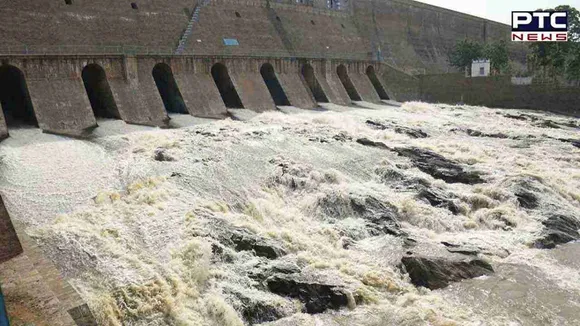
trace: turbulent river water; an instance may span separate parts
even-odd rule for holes
[[[544,113],[410,102],[398,107],[360,102],[357,107],[326,105],[322,111],[305,111],[289,108],[257,115],[246,121],[223,120],[170,130],[128,126],[119,121],[102,121],[100,135],[84,141],[40,133],[37,129],[15,129],[0,147],[0,190],[13,219],[26,226],[26,230],[84,298],[102,325],[304,325],[580,325],[580,243],[561,244],[550,250],[539,244],[546,233],[550,213],[580,219],[580,150],[571,139],[579,139],[580,120]],[[435,291],[415,286],[399,264],[404,255],[447,255],[452,248],[463,248],[465,259],[479,259],[492,265],[494,273],[460,281]],[[311,283],[333,285],[347,294],[348,304],[319,313],[306,313],[306,301],[271,290],[260,275],[285,271]],[[482,181],[473,184],[445,180],[395,150],[405,147],[434,151],[470,172],[477,172]],[[388,226],[369,220],[364,211],[388,207],[392,215]],[[439,194],[435,201],[418,195],[422,189]]]

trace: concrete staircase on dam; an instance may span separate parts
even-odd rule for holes
[[[194,9],[193,13],[184,32],[181,37],[177,48],[176,49],[174,54],[178,55],[182,54],[186,47],[187,42],[193,31],[194,26],[199,20],[201,8],[209,4],[209,0],[203,0],[196,5]]]

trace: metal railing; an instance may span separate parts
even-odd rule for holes
[[[234,46],[213,50],[209,50],[185,49],[181,54],[175,54],[175,47],[116,45],[70,45],[48,46],[30,46],[22,45],[20,46],[8,46],[0,47],[0,56],[7,55],[120,55],[181,56],[216,57],[279,58],[291,60],[302,59],[322,60],[327,59],[357,61],[368,61],[380,63],[406,74],[413,75],[426,74],[425,68],[421,70],[413,69],[404,69],[398,66],[396,62],[391,58],[384,58],[372,52],[335,52],[330,49],[319,51],[278,51],[267,49],[246,49]]]
[[[46,46],[32,46],[23,45],[19,46],[6,46],[0,47],[0,55],[175,55],[175,47],[165,46],[143,46],[121,45],[68,45]],[[209,50],[186,49],[177,55],[186,56],[232,56],[255,57],[298,58],[325,59],[338,59],[353,60],[376,61],[371,52],[356,52],[340,53],[331,51],[330,49],[321,51],[279,51],[267,49],[246,49],[232,46],[221,49]]]
[[[73,54],[80,55],[103,54],[127,55],[146,54],[172,54],[175,48],[171,47],[160,47],[121,45],[66,45],[44,46],[36,46],[21,45],[17,46],[4,46],[0,47],[0,55],[56,55]]]

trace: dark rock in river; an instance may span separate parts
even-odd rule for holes
[[[542,120],[534,124],[536,126],[542,128],[548,128],[557,129],[561,129],[560,125],[551,120]]]
[[[504,139],[509,138],[509,136],[505,134],[501,133],[486,133],[479,131],[467,128],[468,129],[455,128],[449,131],[452,131],[450,132],[462,131],[473,137],[480,137],[497,138]]]
[[[505,249],[500,247],[494,248],[484,248],[471,245],[467,244],[456,244],[444,241],[440,243],[445,246],[447,251],[451,253],[460,254],[470,256],[476,256],[479,254],[483,254],[493,256],[497,256],[503,258],[505,258],[510,255],[509,251]]]
[[[166,149],[161,148],[157,148],[159,149],[156,149],[154,154],[154,158],[156,161],[167,162],[175,161],[175,158],[169,154],[168,154]]]
[[[215,250],[214,255],[220,255],[219,251],[223,251],[223,246],[230,247],[237,251],[252,251],[256,256],[269,258],[270,259],[275,259],[280,257],[286,255],[286,252],[279,244],[272,240],[265,238],[259,236],[246,229],[233,226],[222,220],[214,220],[211,224],[207,226],[207,233],[196,233],[195,236],[208,236],[217,240],[220,244],[214,246]]]
[[[256,291],[242,291],[238,289],[226,289],[226,293],[230,295],[233,299],[236,310],[238,310],[246,322],[250,325],[259,324],[277,320],[287,316],[290,312],[287,307],[281,306],[276,302],[272,302],[268,296],[274,296],[266,292]]]
[[[236,250],[241,251],[252,251],[258,256],[273,259],[286,255],[285,250],[274,243],[265,239],[263,239],[253,234],[246,230],[242,229],[239,229],[231,233],[230,239],[233,243]]]
[[[355,213],[359,214],[362,217],[372,222],[377,223],[392,222],[397,221],[398,215],[398,208],[392,204],[387,202],[380,201],[372,196],[368,196],[363,198],[352,197],[350,201],[350,205]]]
[[[375,129],[381,130],[392,129],[397,133],[401,134],[405,134],[412,138],[427,138],[428,134],[419,129],[415,129],[407,127],[401,126],[391,123],[387,124],[370,120],[366,120],[366,124]]]
[[[560,124],[554,121],[547,119],[541,119],[540,117],[529,114],[520,114],[516,115],[510,114],[502,114],[501,112],[497,112],[497,114],[501,114],[505,117],[518,120],[534,122],[534,126],[542,128],[548,128],[559,129],[561,128]],[[572,127],[577,127],[572,120],[562,125]]]
[[[275,275],[283,274],[288,275],[298,275],[301,271],[299,266],[293,262],[280,260],[269,261],[267,264],[260,264],[254,269],[248,272],[248,276],[253,279],[257,281],[261,284],[267,279]]]
[[[343,219],[349,217],[356,217],[361,218],[367,221],[367,228],[372,236],[378,236],[386,234],[401,236],[406,234],[400,230],[398,219],[399,212],[398,208],[389,202],[381,201],[371,196],[360,197],[350,193],[347,198],[330,194],[319,199],[317,205],[326,216],[338,219]]]
[[[471,171],[466,171],[460,164],[446,158],[430,150],[415,147],[403,148],[390,148],[385,144],[381,142],[375,142],[365,138],[361,138],[356,141],[361,145],[396,151],[400,155],[409,158],[418,169],[425,173],[429,174],[437,179],[441,179],[449,183],[454,183],[477,184],[486,182],[480,176],[479,172]]]
[[[444,190],[433,188],[424,188],[417,194],[416,198],[427,201],[431,206],[441,208],[445,208],[452,212],[455,215],[459,214],[460,210],[453,200],[454,196],[443,191]]]
[[[537,118],[536,117],[523,114],[516,115],[508,114],[502,114],[501,112],[497,112],[497,114],[503,115],[504,117],[518,120],[525,121],[529,118],[533,120],[537,120]]]
[[[553,192],[545,185],[544,185],[541,179],[533,176],[520,176],[508,179],[507,179],[501,186],[511,190],[519,203],[520,207],[527,209],[535,209],[539,207],[540,199],[543,197],[551,197],[546,195]]]
[[[538,199],[536,195],[532,192],[528,191],[524,189],[520,189],[514,193],[520,206],[527,209],[534,209],[538,207]]]
[[[357,140],[357,144],[358,143],[365,146],[381,148],[382,149],[386,149],[388,150],[392,148],[390,148],[385,144],[381,142],[375,142],[370,140],[366,138],[360,138],[358,139]]]
[[[344,142],[353,140],[352,139],[352,137],[347,133],[343,131],[342,131],[335,135],[334,134],[333,139],[337,141]]]
[[[300,280],[296,277],[291,275],[275,275],[266,280],[267,286],[270,291],[279,295],[297,299],[305,305],[305,311],[308,313],[321,313],[329,309],[338,309],[348,305],[348,298],[346,292],[342,289],[333,285]]]
[[[449,243],[444,241],[445,242],[441,242],[447,249],[447,251],[451,253],[456,253],[471,256],[476,256],[481,252],[480,249],[472,246],[468,246]]]
[[[580,239],[579,229],[580,231],[580,220],[574,217],[560,214],[554,214],[541,223],[545,226],[542,237],[536,241],[536,247],[539,248],[550,249],[555,248],[556,245],[563,244]]]
[[[251,325],[264,323],[277,320],[281,318],[285,317],[284,311],[280,311],[278,306],[267,301],[254,301],[245,303],[242,313],[243,318]]]
[[[478,172],[464,170],[462,166],[457,163],[429,150],[413,147],[408,148],[395,148],[394,150],[400,155],[409,158],[419,170],[432,176],[437,179],[441,179],[449,183],[457,183],[474,184],[483,183],[484,181]]]
[[[370,222],[367,228],[371,231],[370,233],[376,236],[383,234],[388,234],[396,236],[402,236],[407,235],[401,231],[401,227],[398,220],[399,210],[396,206],[388,202],[383,202],[373,197],[369,196],[364,198],[351,198],[351,207],[359,216]]]
[[[570,139],[558,138],[558,140],[564,142],[569,143],[573,146],[579,148],[580,148],[580,139]]]
[[[454,282],[460,281],[460,280],[473,278],[493,273],[493,268],[485,261],[478,259],[450,258],[440,258],[413,256],[407,256],[402,258],[402,263],[409,275],[414,286],[422,286],[433,290],[443,288]]]

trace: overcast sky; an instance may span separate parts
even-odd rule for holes
[[[559,5],[570,5],[580,10],[580,0],[482,0],[478,1],[468,0],[417,0],[417,1],[434,5],[454,10],[489,19],[507,24],[511,24],[511,11],[530,11],[542,8],[552,8]]]

